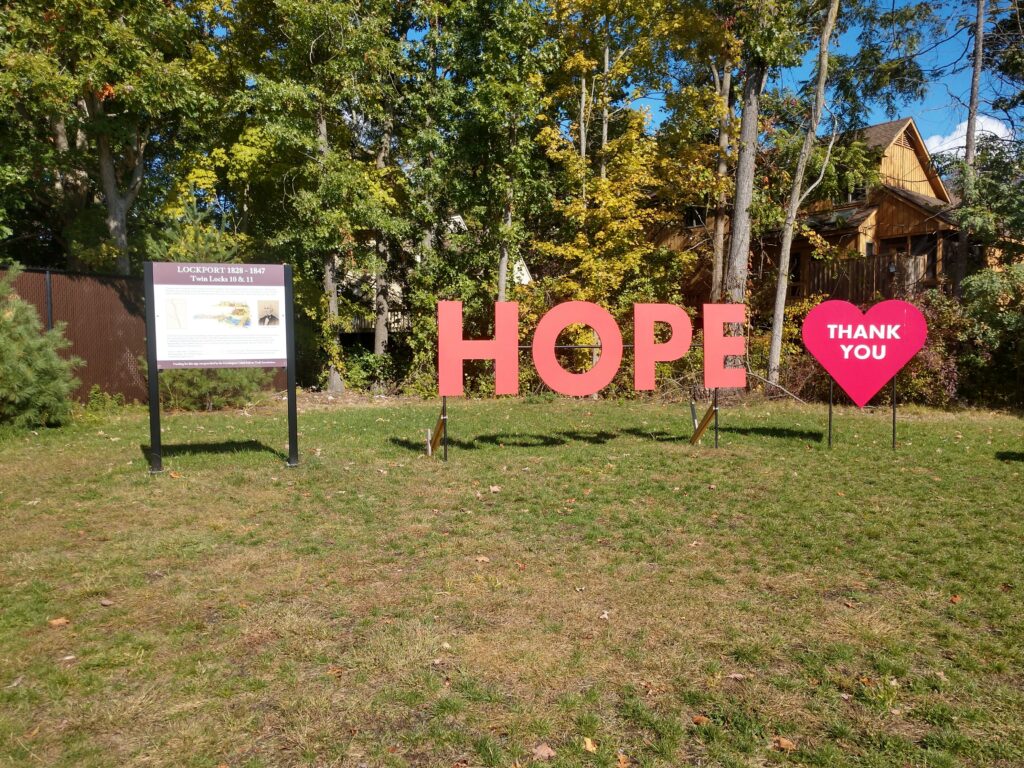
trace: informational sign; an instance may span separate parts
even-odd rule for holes
[[[287,377],[288,442],[287,466],[298,466],[297,394],[292,271],[290,265],[224,264],[145,262],[143,266],[147,333],[147,362],[149,385],[150,445],[148,450],[151,473],[161,472],[163,454],[160,421],[160,371],[168,369],[242,367],[284,367]]]
[[[156,352],[157,368],[285,367],[287,363],[287,330],[291,319],[285,312],[285,268],[281,265],[173,263],[152,264]]]
[[[809,312],[802,327],[802,336],[806,347],[858,407],[862,407],[896,375],[924,345],[927,337],[927,325],[924,317],[914,305],[904,301],[890,300],[874,305],[865,313],[849,302],[834,300],[824,302]]]
[[[607,310],[593,303],[576,301],[555,305],[538,322],[531,349],[535,368],[545,384],[555,391],[569,396],[585,396],[596,393],[608,385],[618,372],[623,355],[623,338],[615,319]],[[443,397],[463,395],[463,363],[467,360],[493,360],[495,364],[495,394],[517,394],[519,387],[519,344],[518,303],[498,302],[495,306],[495,333],[493,339],[475,340],[464,338],[462,304],[455,301],[443,301],[438,304],[438,354],[439,392]],[[637,391],[655,389],[655,363],[677,360],[689,351],[693,333],[691,320],[683,308],[668,304],[635,304],[634,309],[634,386]],[[745,338],[726,334],[728,324],[742,324],[745,320],[745,307],[741,304],[706,304],[703,308],[704,330],[704,381],[707,389],[742,387],[746,385],[746,369],[726,366],[726,357],[745,355]],[[557,339],[564,329],[573,324],[587,325],[596,332],[601,341],[599,359],[590,370],[580,373],[564,370],[557,356]],[[658,342],[655,331],[656,323],[662,323],[670,332],[666,340]]]

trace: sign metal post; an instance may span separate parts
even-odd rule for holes
[[[153,262],[144,262],[144,289],[147,333],[146,332],[147,352],[147,375],[149,388],[150,444],[150,473],[158,473],[162,471],[162,455],[160,417],[159,371],[157,361],[155,323],[155,304],[153,296]]]
[[[833,439],[833,410],[834,388],[834,380],[830,377],[828,412],[828,448],[832,449]]]
[[[289,442],[289,455],[287,464],[290,468],[298,466],[299,460],[298,445],[296,363],[294,317],[294,292],[292,270],[291,265],[284,265],[287,365],[286,364],[287,384]]]
[[[896,423],[897,417],[897,404],[896,375],[894,375],[892,379],[892,389],[891,393],[892,405],[892,448],[895,452],[897,448]]]

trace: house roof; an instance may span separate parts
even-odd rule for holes
[[[877,209],[876,205],[866,202],[858,205],[835,208],[801,217],[801,221],[816,230],[831,230],[835,231],[857,228]]]
[[[887,122],[865,127],[856,132],[857,137],[870,147],[884,150],[888,148],[908,126],[913,122],[912,118],[902,118],[897,120]]]
[[[948,223],[956,225],[957,223],[952,215],[954,206],[940,199],[919,193],[889,184],[882,184],[883,188],[901,198],[915,205],[936,217]]]

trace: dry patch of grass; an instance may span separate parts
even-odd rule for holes
[[[284,468],[285,418],[278,405],[252,412],[165,416],[168,474],[151,478],[145,471],[146,418],[136,409],[84,418],[62,431],[0,435],[4,536],[0,549],[0,760],[19,765],[525,765],[541,742],[555,749],[555,766],[681,765],[982,766],[1024,764],[1021,465],[1024,424],[1015,416],[907,411],[900,425],[901,449],[889,451],[887,415],[838,410],[836,448],[823,444],[824,409],[755,404],[723,411],[722,448],[689,447],[686,408],[640,403],[498,401],[452,403],[452,460],[446,465],[420,455],[423,431],[437,415],[431,404],[305,402],[300,423],[303,465]]]

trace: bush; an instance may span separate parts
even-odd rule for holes
[[[343,372],[344,380],[348,387],[358,391],[367,391],[379,388],[394,389],[397,376],[394,356],[390,354],[377,355],[367,350],[359,350],[346,354]]]
[[[1024,281],[1024,264],[1015,264],[998,269],[984,269],[965,279],[963,285],[964,310],[971,323],[972,343],[965,348],[963,356],[964,396],[972,400],[989,404],[1024,405]]]
[[[44,331],[35,308],[14,293],[13,282],[21,269],[14,267],[0,279],[0,423],[8,423],[23,428],[42,426],[57,426],[67,422],[71,415],[71,395],[78,383],[73,374],[74,368],[82,363],[77,359],[62,359],[58,353],[70,344],[63,336],[63,326],[59,325],[50,331]]]
[[[209,411],[251,405],[262,391],[269,387],[273,374],[262,369],[244,368],[226,368],[222,369],[189,369],[167,370],[160,372],[160,384],[161,402],[165,407],[176,410]]]

